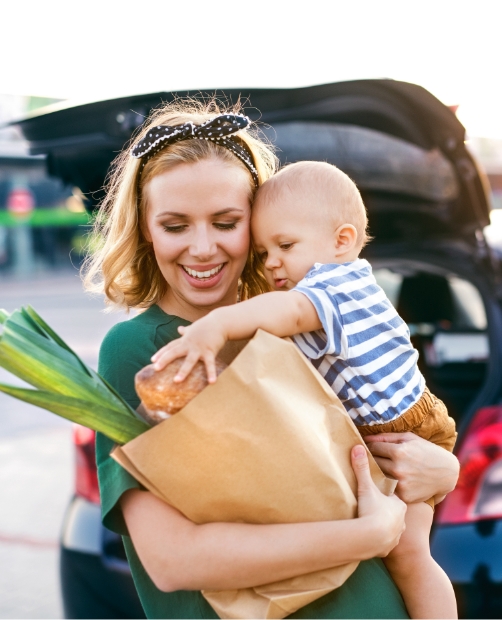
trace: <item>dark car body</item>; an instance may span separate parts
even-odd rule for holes
[[[212,94],[228,101],[245,101],[245,113],[263,124],[263,130],[276,146],[282,163],[306,159],[334,162],[357,182],[368,210],[372,243],[364,250],[382,286],[408,324],[413,341],[420,354],[420,367],[431,390],[445,401],[460,433],[456,450],[461,462],[460,486],[437,508],[431,543],[432,553],[451,578],[457,595],[461,617],[502,617],[502,477],[497,477],[502,458],[502,411],[501,406],[502,320],[500,262],[486,242],[482,229],[489,224],[489,195],[484,177],[465,145],[465,131],[451,110],[420,86],[389,80],[362,80],[295,89],[232,89]],[[104,179],[111,162],[152,108],[187,93],[177,92],[132,97],[49,111],[18,123],[35,154],[47,154],[48,172],[86,192],[92,209],[101,199]],[[100,525],[98,505],[79,494],[71,504],[62,537],[62,582],[67,617],[129,617],[137,613],[127,598],[133,587],[119,540]],[[103,605],[93,616],[90,608],[80,612],[76,600],[83,587]]]

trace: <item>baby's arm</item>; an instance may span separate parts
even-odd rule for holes
[[[156,353],[151,359],[158,371],[177,358],[187,357],[174,381],[182,381],[190,372],[198,360],[202,360],[206,366],[209,383],[216,382],[215,357],[228,340],[239,340],[252,337],[259,328],[279,337],[290,336],[295,334],[317,330],[322,326],[314,306],[304,294],[295,291],[267,293],[241,303],[216,309],[190,326],[178,328],[183,337],[171,342]]]

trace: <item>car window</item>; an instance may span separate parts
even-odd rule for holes
[[[373,272],[378,283],[382,288],[391,302],[407,323],[415,346],[418,346],[426,364],[432,367],[444,366],[446,364],[468,362],[486,362],[489,355],[489,343],[486,331],[487,319],[483,302],[480,293],[472,283],[456,276],[440,276],[423,272],[415,272],[408,274],[399,273],[388,268],[376,268]]]
[[[458,277],[453,276],[448,279],[454,296],[455,304],[457,309],[459,322],[464,322],[467,328],[471,327],[480,330],[486,330],[487,326],[487,320],[484,305],[481,297],[475,286],[471,283]]]
[[[373,273],[378,284],[384,291],[386,295],[395,308],[397,306],[398,297],[403,277],[403,276],[388,269],[384,268],[374,269]]]

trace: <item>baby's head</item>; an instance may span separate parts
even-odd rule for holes
[[[257,192],[252,214],[252,231],[255,250],[264,264],[266,278],[274,289],[289,290],[295,286],[315,263],[345,263],[355,260],[368,240],[366,211],[357,187],[347,175],[333,165],[320,162],[303,161],[287,166],[263,184]]]

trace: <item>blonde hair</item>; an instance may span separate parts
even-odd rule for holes
[[[365,207],[362,198],[356,185],[347,175],[335,166],[324,162],[312,161],[301,161],[296,163],[287,165],[258,189],[255,199],[273,201],[293,195],[305,198],[305,204],[314,205],[321,217],[328,219],[335,228],[345,223],[352,224],[357,232],[357,246],[360,251],[371,239],[367,232],[368,221]]]
[[[248,172],[250,181],[250,195],[251,201],[255,190],[250,171],[231,151],[210,141],[189,139],[168,146],[149,159],[141,170],[142,161],[130,157],[130,145],[126,146],[113,163],[106,187],[106,195],[96,217],[90,238],[88,254],[83,266],[82,273],[85,288],[92,292],[104,293],[109,306],[132,308],[147,308],[158,302],[169,288],[159,268],[151,245],[144,236],[143,230],[147,205],[144,189],[147,183],[154,177],[165,172],[182,163],[194,163],[215,157],[227,163],[242,167]],[[155,111],[132,141],[139,142],[155,125],[178,125],[188,122],[200,124],[221,113],[238,113],[241,107],[239,103],[231,109],[220,104],[216,100],[178,99]],[[246,129],[236,135],[252,153],[260,185],[276,171],[277,160],[272,150],[257,133]],[[263,273],[251,250],[240,280],[240,297],[244,299],[268,290]]]

